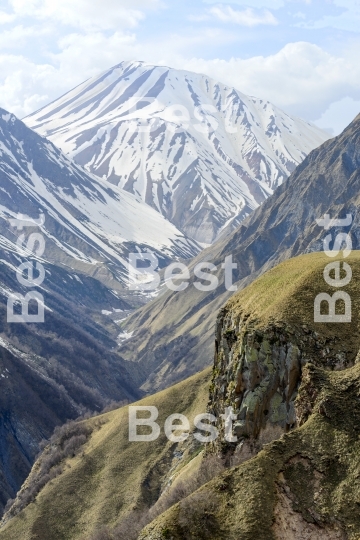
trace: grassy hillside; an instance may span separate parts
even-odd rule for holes
[[[231,540],[360,540],[360,363],[342,372],[331,372],[309,365],[304,369],[303,382],[298,399],[298,411],[305,413],[302,426],[269,444],[254,458],[238,466],[228,470],[170,509],[158,518],[143,531],[138,540],[160,540],[167,537],[176,540],[192,539]]]
[[[82,448],[83,453],[67,460],[64,472],[44,487],[34,502],[8,523],[0,532],[0,540],[75,540],[86,538],[103,524],[114,526],[131,511],[135,508],[140,509],[153,503],[157,500],[164,482],[185,465],[191,456],[199,451],[199,443],[195,444],[193,437],[183,443],[171,443],[166,439],[163,429],[165,418],[175,412],[185,414],[191,422],[195,415],[206,411],[210,373],[210,368],[169,389],[142,400],[135,405],[155,405],[159,411],[158,422],[162,429],[160,438],[153,442],[128,442],[128,406],[86,421],[88,426],[101,425],[94,429],[90,439]]]
[[[240,319],[251,337],[263,335],[267,328],[281,330],[280,337],[285,344],[288,339],[300,342],[299,347],[312,349],[314,363],[308,363],[303,367],[300,386],[295,403],[297,427],[268,444],[255,456],[238,466],[229,469],[169,509],[145,528],[138,540],[160,540],[164,538],[198,540],[202,539],[225,540],[360,540],[360,415],[359,304],[360,252],[354,252],[345,260],[352,270],[352,280],[342,289],[349,294],[352,301],[352,320],[348,323],[314,323],[314,298],[321,292],[333,294],[336,289],[326,284],[323,277],[323,270],[328,263],[343,259],[330,259],[322,252],[295,258],[280,264],[231,298],[222,311],[226,321],[217,340],[219,350],[214,372],[212,405],[216,407],[222,399],[221,411],[227,398],[226,385],[231,387],[241,371],[247,377],[254,363],[264,369],[263,379],[248,385],[248,393],[264,386],[269,377],[265,366],[274,367],[278,372],[275,387],[284,377],[281,365],[276,363],[276,351],[279,347],[275,332],[269,335],[274,340],[269,342],[273,354],[253,357],[249,352],[247,361],[237,368],[237,349],[240,332],[236,334]],[[322,365],[323,340],[331,356],[331,348],[346,355],[346,364],[356,363],[351,367],[336,372]],[[245,437],[238,446],[239,450],[254,442]],[[253,342],[249,339],[247,347],[250,352]],[[298,333],[297,328],[305,328],[304,334]],[[318,340],[309,338],[314,331]]]
[[[334,336],[338,339],[334,347],[347,353],[348,360],[353,361],[360,347],[360,297],[359,293],[360,273],[360,251],[353,251],[345,260],[341,257],[329,258],[324,252],[308,254],[290,259],[280,264],[267,272],[243,290],[236,293],[227,303],[225,309],[231,312],[233,317],[246,316],[254,328],[267,326],[269,323],[274,324],[284,323],[290,326],[306,326],[313,329],[326,339]],[[351,297],[351,323],[314,323],[314,300],[319,293],[326,293],[331,296],[338,290],[346,292]],[[346,263],[350,266],[352,273],[351,281],[346,285],[340,288],[334,287],[326,283],[323,276],[325,267],[330,263],[335,262]],[[343,303],[339,301],[337,305],[337,313],[342,313]],[[341,271],[340,279],[345,277],[345,272]],[[334,270],[330,275],[334,279]]]

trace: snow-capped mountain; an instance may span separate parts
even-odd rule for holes
[[[51,143],[30,129],[13,115],[0,108],[0,234],[3,243],[15,242],[16,238],[12,220],[21,214],[36,220],[43,214],[39,227],[46,241],[45,258],[57,264],[62,264],[98,278],[107,284],[113,283],[114,288],[121,288],[128,277],[128,253],[135,250],[152,251],[158,256],[163,266],[178,257],[191,257],[201,249],[194,241],[188,239],[171,223],[139,198],[88,173],[74,163]]]
[[[309,152],[327,139],[328,135],[310,123],[288,115],[267,101],[247,96],[204,75],[136,62],[123,62],[113,68],[85,82],[65,95],[24,120],[29,126],[48,138],[87,170],[136,195],[159,212],[186,234],[199,242],[212,243],[227,225],[236,225],[271,194],[276,187],[282,183]]]

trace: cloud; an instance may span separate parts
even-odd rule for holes
[[[1,98],[0,106],[12,112],[21,118],[45,105],[89,78],[116,64],[125,59],[134,59],[141,50],[134,35],[128,33],[116,32],[108,37],[101,32],[89,34],[70,34],[59,40],[58,45],[61,51],[57,54],[48,54],[48,63],[38,63],[30,60],[21,55],[5,54],[0,54],[0,94]]]
[[[249,7],[258,8],[262,8],[277,9],[285,6],[285,2],[287,2],[290,0],[232,0],[228,1],[223,1],[224,4],[233,4]],[[218,0],[202,0],[207,4],[214,4],[218,3]]]
[[[7,24],[13,21],[16,17],[16,15],[12,13],[8,13],[3,11],[0,11],[0,24]]]
[[[45,27],[31,26],[25,27],[22,25],[18,25],[13,27],[8,30],[3,30],[0,34],[0,51],[11,49],[20,49],[24,47],[29,39],[33,39],[50,33],[52,29]]]
[[[82,0],[8,0],[8,13],[0,12],[0,24],[15,22],[0,33],[0,105],[22,117],[39,108],[90,77],[123,60],[123,53],[127,59],[135,59],[141,51],[132,30],[144,17],[147,10],[163,7],[159,0]],[[16,54],[17,50],[23,54]]]
[[[10,0],[18,21],[0,34],[0,105],[22,117],[50,102],[88,78],[124,60],[139,60],[204,73],[247,94],[270,100],[288,112],[321,123],[336,130],[348,118],[341,114],[339,107],[331,110],[331,104],[340,102],[349,112],[353,110],[349,104],[342,101],[347,95],[352,104],[360,101],[360,66],[358,61],[359,39],[353,38],[353,46],[342,50],[339,46],[332,54],[318,45],[303,41],[288,44],[271,54],[221,59],[210,57],[213,50],[235,50],[235,46],[246,32],[239,32],[236,26],[214,24],[222,18],[225,24],[229,19],[248,26],[264,17],[267,9],[235,8],[224,1],[201,6],[214,25],[203,26],[200,32],[191,27],[172,25],[160,35],[144,34],[144,26],[136,33],[136,26],[149,8],[162,8],[159,0],[91,0],[61,0]],[[241,46],[246,56],[251,50]],[[258,6],[271,3],[259,0]],[[76,16],[70,25],[70,19],[76,10]],[[22,54],[15,54],[20,46]],[[339,121],[332,120],[337,113]],[[344,3],[348,0],[333,0]],[[163,11],[167,18],[170,13]]]
[[[76,77],[77,81],[74,85],[79,83],[88,78],[97,74],[102,71],[115,65],[125,59],[133,59],[137,57],[138,46],[135,35],[127,33],[117,32],[108,37],[100,32],[89,34],[75,34],[67,35],[59,41],[60,53],[52,55],[53,63],[59,65],[59,70],[66,81],[68,86],[68,81]]]
[[[253,8],[248,8],[244,10],[235,10],[230,5],[219,4],[209,9],[209,13],[222,22],[233,23],[249,27],[265,24],[266,25],[275,25],[279,23],[271,12],[267,10],[263,10],[262,12],[256,12]]]
[[[298,42],[288,44],[275,54],[264,56],[256,56],[248,59],[234,58],[227,61],[219,59],[209,60],[194,58],[185,62],[182,67],[194,71],[208,74],[214,78],[238,89],[244,93],[267,99],[287,111],[310,120],[317,120],[333,102],[348,96],[356,101],[360,99],[360,65],[358,61],[358,51],[360,44],[359,40],[354,46],[337,55],[330,54],[318,46],[307,42]]]
[[[300,23],[298,26],[308,29],[314,30],[328,27],[346,31],[354,32],[358,33],[360,25],[360,2],[357,0],[332,0],[332,5],[338,8],[342,8],[342,12],[334,15],[324,15],[312,21]]]
[[[348,97],[342,99],[331,104],[327,110],[314,123],[319,127],[330,132],[333,136],[339,134],[360,112],[360,102]]]
[[[135,28],[144,17],[143,9],[152,9],[160,6],[159,0],[133,0],[131,3],[130,0],[21,0],[9,0],[12,6],[15,14],[19,17],[28,16],[34,17],[40,20],[53,20],[69,26],[90,30],[100,29],[105,30],[123,28]]]
[[[54,88],[59,82],[59,92],[62,88],[61,81],[61,74],[52,66],[48,64],[38,65],[19,55],[9,55],[0,55],[0,70],[1,76],[0,89],[1,101],[0,106],[14,113],[20,118],[26,114],[48,103],[51,99]]]

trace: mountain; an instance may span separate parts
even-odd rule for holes
[[[304,253],[323,250],[323,240],[328,233],[316,221],[328,213],[332,218],[352,216],[352,224],[345,228],[335,227],[334,231],[350,232],[354,249],[360,249],[359,207],[360,173],[360,114],[341,134],[313,151],[284,183],[227,238],[216,243],[196,257],[189,266],[191,278],[185,290],[174,292],[163,288],[163,294],[133,314],[124,324],[124,331],[133,332],[131,339],[124,343],[120,351],[123,357],[138,365],[143,375],[142,388],[149,392],[165,387],[208,365],[213,355],[213,336],[216,314],[232,293],[224,287],[224,271],[220,268],[226,257],[231,255],[238,266],[233,272],[234,282],[240,290],[255,278],[282,261]],[[209,261],[218,268],[213,274],[219,279],[219,286],[211,291],[200,291],[194,287],[194,267],[204,261]]]
[[[159,212],[188,236],[199,242],[210,244],[226,229],[232,229],[261,203],[282,183],[309,152],[327,139],[328,135],[313,125],[288,115],[267,101],[247,96],[208,77],[189,72],[151,65],[141,62],[124,62],[85,82],[52,103],[24,119],[27,125],[49,139],[79,164],[98,176],[136,195]]]
[[[157,407],[160,436],[152,441],[129,441],[129,409],[125,407],[77,424],[77,432],[87,433],[80,448],[66,455],[44,475],[44,468],[69,442],[76,431],[74,426],[61,428],[39,457],[14,504],[5,516],[0,533],[0,539],[36,538],[41,540],[158,540],[169,538],[176,540],[222,539],[277,540],[356,540],[360,535],[359,500],[360,364],[357,357],[360,345],[359,322],[360,251],[346,258],[354,277],[343,289],[352,299],[353,318],[349,324],[316,323],[313,319],[313,299],[319,291],[332,294],[334,286],[324,283],[323,270],[330,259],[323,253],[313,253],[283,262],[234,295],[218,315],[211,383],[209,369],[134,404],[141,407]],[[165,419],[176,413],[185,415],[189,421],[188,437],[181,442],[169,441],[164,432]],[[206,411],[216,417],[210,422],[218,428],[218,436],[206,444],[196,439],[195,416]],[[229,435],[238,437],[237,441],[225,441],[223,415],[227,406],[232,406],[234,417]],[[331,261],[344,261],[339,256]]]
[[[14,237],[13,231],[9,231],[9,219],[15,219],[19,213],[39,221],[40,212],[45,220],[40,229],[46,241],[45,257],[54,263],[59,263],[97,278],[115,289],[128,289],[124,286],[128,281],[128,253],[136,251],[150,251],[156,254],[162,266],[179,257],[186,258],[200,252],[200,247],[193,241],[188,239],[173,225],[137,197],[86,172],[66,157],[51,143],[30,129],[13,115],[0,109],[0,185],[1,193],[0,216],[0,234],[12,241]]]

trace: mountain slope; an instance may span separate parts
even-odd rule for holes
[[[143,388],[148,391],[164,387],[207,365],[212,357],[212,343],[216,314],[230,296],[224,285],[224,272],[219,267],[230,254],[239,267],[233,272],[234,282],[241,288],[279,262],[306,252],[323,250],[323,240],[328,233],[317,224],[316,220],[329,213],[331,217],[344,217],[350,213],[354,219],[348,228],[337,228],[341,232],[351,231],[353,248],[358,250],[360,235],[359,195],[360,179],[360,114],[341,135],[325,143],[309,155],[284,184],[251,215],[239,227],[232,235],[203,252],[191,262],[190,269],[191,276],[190,285],[181,292],[164,291],[163,295],[152,301],[126,321],[124,328],[134,336],[122,346],[121,353],[130,362],[139,362],[143,375]],[[219,280],[219,285],[214,291],[202,292],[194,287],[194,267],[202,261],[209,261],[218,267],[215,273]]]
[[[141,395],[137,389],[137,382],[128,371],[128,366],[116,351],[119,331],[118,326],[101,313],[101,308],[116,309],[120,312],[130,309],[127,304],[115,296],[112,291],[93,278],[65,267],[60,267],[33,256],[28,251],[6,241],[0,235],[0,468],[0,511],[8,499],[14,496],[28,474],[39,449],[39,442],[44,438],[48,438],[56,425],[63,424],[67,419],[76,417],[88,410],[99,411],[110,401],[134,400]],[[7,301],[17,293],[25,296],[29,289],[18,282],[16,270],[20,264],[29,261],[44,264],[45,278],[43,284],[32,288],[43,296],[46,308],[44,323],[18,324],[7,321]]]
[[[344,288],[353,300],[353,319],[348,325],[315,323],[312,319],[314,297],[318,291],[331,292],[331,286],[323,283],[323,269],[329,259],[322,253],[310,253],[284,262],[232,297],[219,315],[219,330],[215,344],[216,355],[211,384],[207,370],[155,395],[146,397],[135,405],[157,406],[162,434],[155,441],[130,442],[128,438],[128,407],[86,421],[84,425],[96,427],[77,455],[65,460],[62,473],[45,485],[34,501],[13,518],[7,513],[0,537],[4,540],[27,539],[50,540],[124,540],[200,539],[299,540],[357,540],[360,532],[359,505],[360,363],[355,361],[360,344],[359,322],[360,304],[359,288],[360,254],[358,250],[346,258],[353,271],[353,279]],[[207,410],[215,415],[220,436],[206,447],[206,453],[223,452],[226,469],[222,474],[213,470],[213,479],[188,494],[185,489],[203,463],[210,464],[193,438],[193,417],[203,411],[208,402]],[[254,406],[254,394],[267,387],[276,397],[291,371],[288,367],[297,344],[299,367],[294,388],[285,387],[281,397],[291,394],[295,419],[291,429],[284,424],[283,403],[272,399],[268,412],[266,397]],[[258,415],[265,428],[283,422],[282,430],[239,435],[238,441],[230,443],[224,440],[223,419],[219,416],[230,404],[236,417],[231,434],[237,434],[241,419],[252,420]],[[164,419],[175,413],[186,414],[191,424],[189,439],[181,443],[171,443],[164,437]],[[132,525],[141,521],[148,507],[160,500],[174,501],[174,492],[178,501],[152,520],[139,536]],[[327,362],[319,343],[324,343],[328,358],[345,357],[343,368]],[[28,489],[47,454],[46,449],[23,488],[22,494]],[[115,527],[129,515],[127,535],[119,533]],[[248,382],[248,387],[233,395],[240,380]],[[114,533],[98,532],[102,525],[108,526]],[[266,342],[265,331],[272,331],[271,341]],[[257,368],[261,372],[262,380],[255,378]]]
[[[0,538],[22,539],[27,540],[36,536],[39,540],[59,540],[82,539],[104,524],[115,525],[135,508],[142,509],[156,501],[168,478],[185,465],[187,460],[200,449],[191,436],[191,441],[176,444],[167,440],[163,431],[164,420],[175,411],[187,415],[191,422],[196,414],[205,413],[210,375],[209,369],[188,380],[158,394],[134,404],[138,406],[156,406],[159,411],[159,423],[162,427],[160,438],[152,442],[128,442],[128,408],[125,407],[87,421],[86,425],[93,426],[100,422],[100,426],[94,430],[90,440],[83,448],[84,456],[78,455],[67,460],[68,465],[60,476],[45,486],[38,496],[35,503],[31,504],[0,531]]]
[[[45,223],[39,227],[46,241],[45,256],[52,262],[61,263],[98,278],[106,283],[112,283],[113,288],[123,289],[128,279],[128,253],[139,250],[156,252],[162,266],[177,257],[189,257],[199,252],[200,248],[194,242],[189,240],[170,223],[138,198],[87,173],[64,156],[54,145],[31,130],[12,115],[0,109],[0,185],[1,193],[0,216],[0,234],[11,241],[15,238],[13,232],[9,230],[8,220],[22,213],[38,221],[41,211],[44,215]]]
[[[268,102],[244,95],[205,76],[139,62],[124,62],[85,82],[54,102],[24,119],[29,126],[48,138],[86,169],[138,196],[145,202],[157,210],[191,238],[208,244],[214,241],[227,225],[233,227],[260,204],[282,183],[309,152],[329,138],[324,132],[307,122],[289,116]]]
[[[133,307],[143,303],[144,299],[128,291],[128,253],[137,250],[149,250],[156,253],[162,266],[177,257],[187,257],[201,250],[158,213],[132,195],[87,173],[68,159],[51,143],[38,135],[9,113],[0,109],[0,362],[1,366],[0,433],[0,509],[9,497],[14,495],[27,475],[38,450],[39,440],[50,435],[55,426],[88,410],[100,410],[110,401],[133,400],[143,395],[138,389],[137,376],[117,352],[119,328],[113,319],[125,317]],[[30,289],[19,282],[18,268],[25,263],[43,264],[44,282],[30,288],[43,296],[45,305],[45,322],[37,324],[18,324],[7,320],[7,302],[18,294],[25,295]],[[38,240],[33,247],[26,247],[32,233]],[[42,238],[45,243],[45,253],[36,255],[41,246]],[[16,219],[26,220],[24,228]]]

